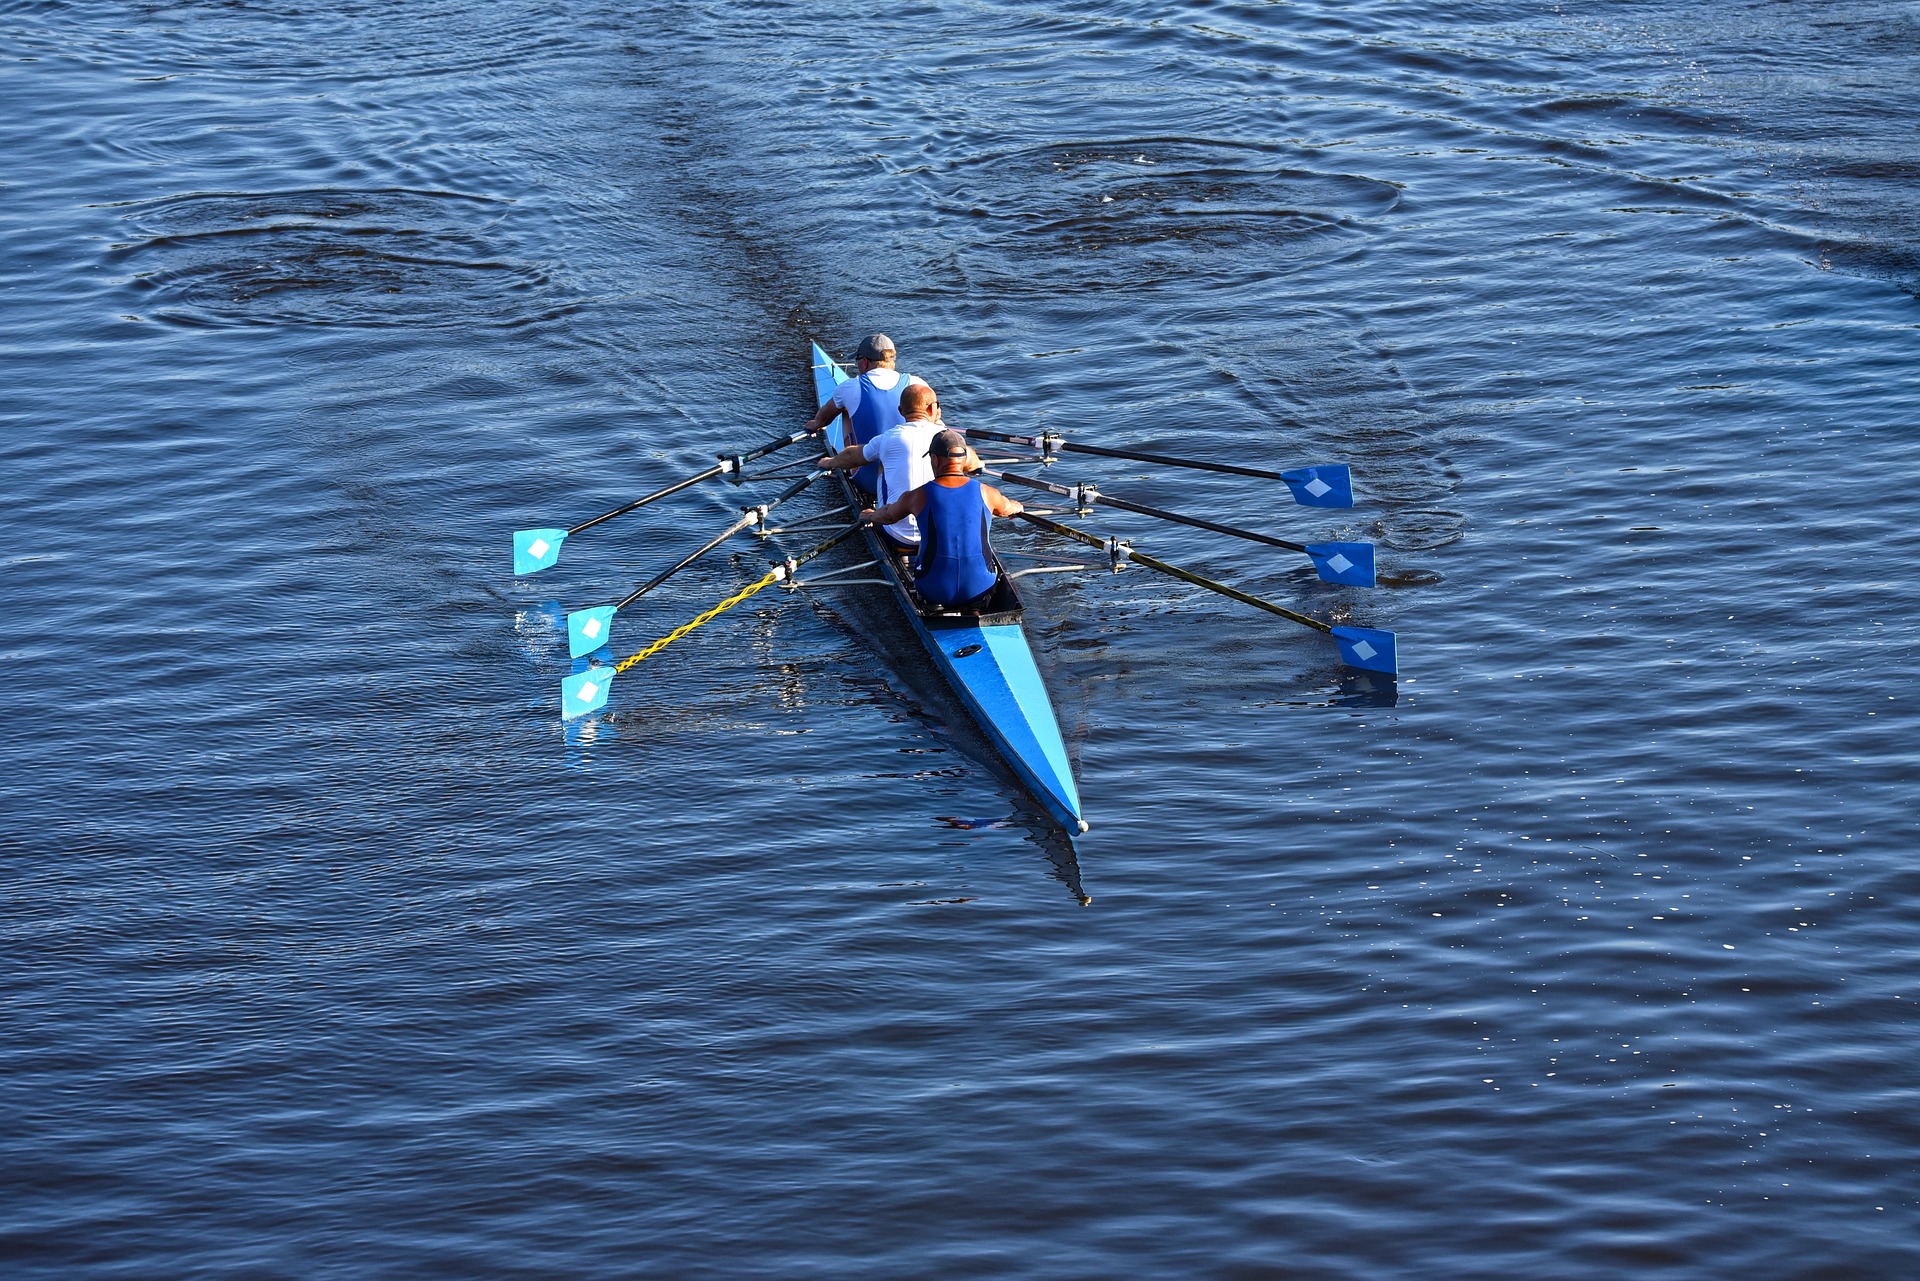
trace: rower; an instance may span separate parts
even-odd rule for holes
[[[822,457],[817,464],[823,470],[858,470],[855,477],[877,471],[876,483],[865,487],[884,505],[933,479],[933,469],[926,455],[934,436],[943,429],[937,396],[931,387],[918,383],[902,387],[897,403],[904,420],[864,442],[855,439],[837,454]],[[912,516],[884,526],[883,532],[896,553],[906,554],[918,548],[919,530]]]
[[[872,462],[880,465],[876,496],[883,506],[934,479],[934,469],[928,453],[934,437],[945,428],[936,392],[929,386],[919,382],[903,390],[899,404],[905,420],[863,445],[855,442],[836,454],[819,459],[820,469],[856,469]],[[908,515],[882,528],[894,551],[904,556],[918,549],[921,536],[914,515]],[[980,463],[968,448],[968,470],[976,469]]]
[[[883,334],[872,334],[861,341],[854,354],[857,376],[840,383],[832,396],[805,425],[806,430],[816,435],[837,417],[845,415],[852,433],[848,444],[865,444],[904,419],[898,407],[901,395],[912,384],[926,385],[920,378],[901,374],[895,367],[896,349],[892,340]],[[861,467],[853,479],[868,493],[876,492],[879,481],[879,468],[870,465]]]
[[[862,511],[862,520],[870,524],[889,524],[910,515],[918,521],[921,545],[913,567],[915,589],[929,602],[955,609],[976,611],[986,604],[998,580],[998,566],[990,547],[988,528],[991,516],[1010,517],[1024,511],[1023,505],[966,474],[971,451],[963,435],[951,429],[942,429],[929,443],[934,479],[881,508]]]

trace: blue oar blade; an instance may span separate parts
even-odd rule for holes
[[[612,667],[596,666],[574,674],[563,681],[562,698],[563,718],[569,719],[597,711],[606,704],[613,675]]]
[[[1288,485],[1296,502],[1302,506],[1329,508],[1350,508],[1354,506],[1350,469],[1344,464],[1313,466],[1291,470],[1281,473],[1282,478]]]
[[[566,529],[550,528],[537,528],[517,531],[514,535],[514,571],[517,576],[529,575],[550,567],[557,562],[561,545],[567,536]]]
[[[1375,587],[1375,550],[1373,544],[1361,542],[1329,542],[1307,545],[1306,550],[1323,581],[1352,586]]]
[[[614,606],[602,606],[570,612],[567,617],[570,656],[576,658],[590,654],[606,646],[609,642],[611,622],[616,611]]]
[[[1346,665],[1362,670],[1392,675],[1397,673],[1397,648],[1395,634],[1389,631],[1336,625],[1331,632]]]

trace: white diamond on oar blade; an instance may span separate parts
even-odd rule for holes
[[[535,557],[544,557],[550,548],[550,544],[543,539],[537,539],[528,545],[528,552]]]
[[[1321,497],[1331,491],[1332,487],[1315,475],[1303,488],[1315,498]]]
[[[1328,567],[1337,573],[1344,573],[1353,567],[1353,563],[1343,554],[1337,553],[1327,561]]]
[[[1369,659],[1375,656],[1378,651],[1368,642],[1364,640],[1359,640],[1352,645],[1353,652],[1362,659]]]
[[[582,633],[589,638],[596,638],[602,630],[601,620],[596,617],[588,620],[581,628]]]
[[[582,684],[579,688],[578,695],[581,702],[589,702],[595,697],[599,690],[599,686],[590,681]]]

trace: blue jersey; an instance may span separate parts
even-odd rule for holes
[[[988,528],[991,517],[978,479],[969,479],[964,486],[948,487],[936,481],[924,486],[925,506],[918,518],[921,542],[914,570],[916,590],[928,601],[943,605],[960,605],[980,596],[993,587],[998,577],[989,543]]]
[[[909,374],[901,373],[892,389],[883,390],[875,386],[871,371],[857,377],[860,393],[859,403],[847,416],[854,443],[864,445],[905,420],[898,406],[902,395],[911,382]],[[877,464],[869,463],[855,471],[853,480],[869,493],[878,493],[880,471]]]

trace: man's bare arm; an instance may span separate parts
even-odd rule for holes
[[[908,515],[918,516],[924,509],[926,498],[923,489],[915,489],[879,509],[868,509],[862,512],[862,519],[872,525],[883,525],[896,523]]]
[[[846,413],[845,407],[830,399],[804,425],[804,429],[813,434],[818,434],[835,418]]]
[[[1008,499],[995,488],[983,483],[981,487],[983,499],[990,512],[997,517],[1010,517],[1024,511],[1023,504],[1015,500]]]
[[[844,470],[855,469],[867,462],[864,451],[864,446],[856,442],[847,446],[836,454],[822,457],[816,465],[823,470]]]

